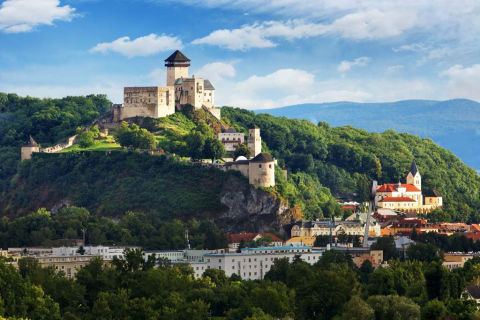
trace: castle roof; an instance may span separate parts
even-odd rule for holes
[[[255,125],[250,129],[261,129],[256,125]]]
[[[177,50],[171,54],[166,60],[165,58],[165,62],[190,62],[191,60],[186,57],[181,51]]]
[[[397,192],[400,185],[398,183],[396,184],[384,184],[377,187],[377,192]],[[401,187],[404,187],[406,190],[406,192],[420,192],[422,191],[415,186],[416,185],[408,184],[401,184]]]
[[[252,159],[249,161],[252,162],[261,163],[272,162],[274,161],[271,155],[267,153],[263,152],[262,152]]]
[[[383,199],[378,202],[414,202],[416,201],[408,197],[387,197]]]
[[[236,133],[235,129],[233,127],[229,127],[225,132],[226,133]]]
[[[37,142],[35,141],[31,135],[30,134],[29,139],[26,145],[28,147],[37,147],[39,146]]]
[[[215,90],[214,86],[211,83],[208,79],[205,79],[204,82],[204,89],[207,90]]]
[[[414,176],[418,173],[417,163],[416,165],[415,158],[412,162],[411,167],[409,171],[411,174],[412,172],[413,177]]]
[[[432,190],[426,192],[425,195],[427,197],[442,197],[442,195],[436,190],[432,189]]]

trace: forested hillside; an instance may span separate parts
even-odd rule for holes
[[[35,211],[41,206],[51,207],[67,198],[74,205],[87,207],[93,213],[108,216],[119,216],[130,210],[154,212],[160,217],[177,218],[198,216],[211,217],[212,213],[224,212],[218,196],[225,187],[225,179],[230,175],[215,169],[143,155],[121,152],[108,155],[104,152],[40,156],[19,165],[19,150],[22,140],[31,134],[41,143],[54,143],[74,133],[78,126],[86,126],[98,115],[105,111],[109,102],[102,96],[75,97],[47,100],[20,98],[15,95],[2,95],[1,109],[5,125],[1,141],[0,184],[1,197],[0,209],[3,215],[20,216]],[[407,134],[398,134],[391,130],[380,134],[350,127],[331,128],[326,122],[315,124],[307,121],[282,118],[224,106],[221,113],[224,122],[245,133],[253,125],[260,126],[264,148],[278,159],[280,167],[288,168],[288,179],[284,179],[281,170],[276,171],[277,186],[264,191],[287,202],[291,208],[298,207],[306,219],[340,215],[341,211],[333,198],[347,195],[356,196],[359,201],[365,199],[371,178],[387,183],[404,180],[412,159],[416,160],[423,178],[423,189],[437,189],[444,197],[447,214],[453,221],[480,221],[479,177],[474,170],[466,166],[452,153],[436,145],[430,140]],[[154,133],[159,147],[167,152],[187,157],[198,151],[197,140],[208,144],[219,130],[219,125],[206,113],[189,111],[161,119],[137,119],[136,123]],[[8,132],[16,132],[15,138],[7,139]]]
[[[325,122],[320,122],[316,125],[307,120],[296,120],[255,113],[247,110],[224,107],[222,111],[222,118],[236,128],[243,131],[255,124],[261,128],[262,138],[274,156],[292,172],[303,172],[316,179],[329,188],[337,196],[346,193],[357,193],[364,198],[370,179],[376,179],[380,182],[393,182],[404,181],[412,160],[415,159],[422,175],[423,190],[436,189],[443,195],[446,205],[445,209],[454,220],[465,221],[480,221],[480,179],[475,170],[467,166],[451,152],[444,149],[435,144],[429,139],[424,139],[405,133],[399,134],[392,130],[381,133],[372,133],[351,127],[331,127]]]

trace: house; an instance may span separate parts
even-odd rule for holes
[[[218,133],[218,138],[222,143],[224,146],[226,151],[231,153],[235,151],[237,146],[240,144],[244,144],[245,135],[241,132],[237,132],[231,127],[229,128],[223,132]]]
[[[338,251],[342,252],[351,256],[354,263],[359,267],[362,265],[365,260],[370,260],[373,266],[377,266],[383,264],[383,250],[371,250],[370,248],[356,247],[351,247],[335,246],[330,248],[331,250]]]
[[[480,286],[472,285],[471,286],[467,286],[465,290],[465,293],[468,299],[475,300],[478,306],[479,304],[480,306]]]

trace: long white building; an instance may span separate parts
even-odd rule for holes
[[[246,248],[242,249],[240,253],[212,253],[204,255],[203,261],[191,263],[190,264],[194,270],[196,278],[201,277],[206,269],[213,268],[225,271],[226,276],[231,277],[234,273],[240,276],[245,280],[256,280],[263,279],[265,275],[270,269],[276,259],[288,258],[289,262],[293,262],[294,258],[298,255],[304,261],[310,264],[316,263],[322,256],[324,250],[319,250],[304,246],[298,247],[284,246],[282,247],[272,247]]]

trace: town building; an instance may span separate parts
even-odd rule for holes
[[[463,268],[466,261],[472,259],[474,255],[473,254],[455,253],[457,252],[450,253],[444,253],[444,259],[443,266],[447,268],[448,269]]]
[[[292,237],[286,241],[285,240],[285,245],[292,246],[304,246],[313,247],[315,243],[316,237],[317,236],[298,236],[296,237]]]
[[[314,237],[322,235],[328,236],[332,232],[332,237],[337,238],[340,234],[344,234],[348,236],[359,236],[363,238],[365,231],[366,220],[357,218],[350,220],[339,220],[335,219],[332,224],[331,219],[318,219],[314,221],[307,221],[305,220],[299,221],[291,228],[291,238],[296,237]],[[369,236],[380,236],[380,225],[372,217],[370,220]]]
[[[248,247],[249,242],[262,240],[270,241],[269,246],[277,247],[283,245],[283,241],[279,238],[273,234],[269,233],[240,233],[236,234],[226,234],[227,239],[229,248],[234,249],[238,249],[243,240],[244,245]]]
[[[422,184],[421,176],[416,163],[414,159],[407,175],[405,185],[399,182],[396,184],[385,184],[378,186],[375,199],[376,206],[404,212],[419,213],[427,213],[436,208],[442,207],[443,204],[441,195],[437,191],[433,191],[426,194],[425,199],[429,203],[424,203],[424,197],[422,194]]]
[[[122,259],[124,258],[124,250],[127,248],[134,249],[139,247],[112,246],[83,246],[85,256],[86,255],[98,256],[105,260],[111,260],[115,258]],[[79,247],[58,247],[56,248],[52,248],[52,254],[56,256],[71,256],[78,255]]]
[[[221,141],[225,148],[226,152],[233,153],[236,149],[237,145],[244,144],[244,140],[245,138],[244,133],[240,132],[236,132],[234,128],[231,127],[229,128],[223,132],[218,133],[218,139]]]
[[[63,272],[67,278],[75,278],[78,271],[83,267],[89,264],[92,260],[96,258],[100,258],[100,256],[92,255],[82,255],[78,254],[72,255],[53,255],[39,256],[33,257],[38,260],[40,266],[44,268],[48,267],[52,267],[56,272]]]
[[[209,80],[201,78],[197,78],[193,75],[189,78],[189,72],[190,60],[181,51],[177,50],[165,60],[165,66],[167,69],[166,86],[130,87],[125,87],[123,104],[115,105],[112,106],[113,122],[117,122],[127,118],[137,117],[135,116],[158,118],[167,116],[173,114],[176,110],[181,110],[183,105],[190,105],[197,109],[203,108],[217,118],[220,119],[220,109],[214,107],[215,99],[215,89]]]
[[[380,266],[383,262],[383,250],[371,250],[370,248],[356,247],[333,246],[329,249],[336,251],[342,252],[351,256],[354,263],[359,267],[367,260],[371,262],[373,266]]]
[[[193,265],[196,277],[201,276],[200,272],[196,273],[196,267],[198,266],[200,271],[202,267],[207,268],[212,268],[220,270],[224,270],[227,277],[237,274],[245,280],[258,280],[263,279],[265,275],[273,265],[275,260],[285,258],[292,263],[297,255],[302,260],[310,264],[316,263],[321,257],[324,251],[321,249],[316,249],[309,247],[293,247],[285,246],[283,247],[270,247],[248,248],[243,248],[240,253],[215,253],[207,254],[203,257],[205,261],[202,265]]]
[[[235,170],[240,171],[243,175],[249,179],[249,183],[253,185],[264,187],[270,187],[275,186],[275,161],[270,154],[266,153],[260,153],[251,159],[247,159],[244,157],[238,157],[234,162],[227,162],[224,166],[220,167],[225,170]]]

